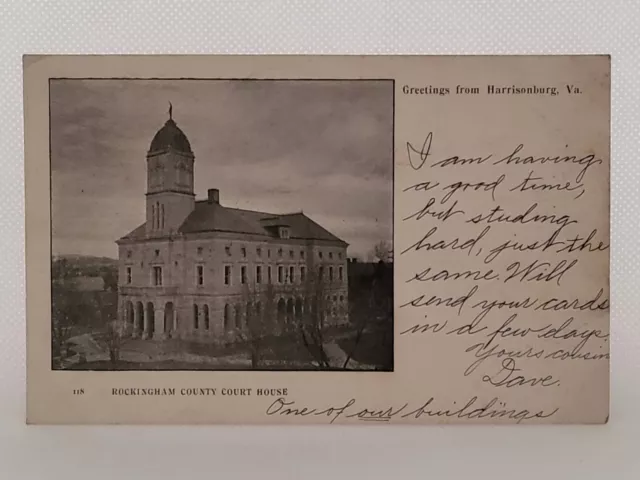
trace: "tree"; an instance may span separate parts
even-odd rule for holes
[[[244,322],[243,328],[238,331],[237,335],[249,348],[251,359],[252,368],[256,369],[261,365],[263,352],[270,330],[275,324],[275,312],[276,308],[275,295],[275,291],[273,285],[269,284],[259,290],[256,285],[250,286],[248,283],[243,290],[242,297],[244,312],[243,318]]]
[[[105,290],[110,291],[116,292],[118,285],[118,276],[117,267],[113,266],[105,266],[101,268],[101,276],[104,282]]]
[[[122,347],[132,338],[132,326],[123,320],[118,318],[117,308],[117,304],[110,300],[112,296],[103,295],[103,292],[97,292],[96,299],[98,310],[102,324],[106,326],[105,332],[97,338],[98,342],[109,354],[109,358],[113,368],[116,368],[120,360],[120,355]]]
[[[67,342],[73,335],[75,327],[82,321],[82,301],[81,294],[73,290],[73,282],[78,272],[65,258],[53,260],[51,268],[52,295],[51,326],[51,342],[53,367],[56,368],[60,366]]]
[[[80,322],[78,299],[78,295],[74,292],[70,290],[65,290],[59,286],[52,289],[52,310],[51,337],[52,357],[54,364],[54,368],[60,365],[68,340],[73,336],[74,329]]]
[[[385,263],[389,263],[393,262],[393,249],[391,243],[387,241],[380,241],[375,244],[371,253],[371,256],[380,261]]]
[[[306,300],[304,313],[299,320],[298,327],[300,334],[301,341],[313,359],[314,364],[320,369],[347,369],[352,358],[359,346],[365,332],[376,315],[375,304],[375,294],[372,290],[369,295],[359,303],[349,302],[348,306],[340,304],[336,305],[331,301],[332,293],[330,286],[323,278],[316,274],[311,275],[303,287],[303,295]],[[340,316],[348,315],[351,328],[348,334],[350,338],[350,342],[342,342],[341,348],[345,355],[344,361],[337,363],[331,359],[327,352],[327,346],[336,340],[336,335],[343,336],[345,331],[330,333],[331,325],[327,325],[326,318],[333,314]]]
[[[393,270],[391,266],[380,261],[375,267],[372,274],[360,279],[358,288],[350,288],[349,319],[355,330],[355,334],[351,344],[344,350],[348,355],[344,368],[348,366],[349,362],[358,349],[365,334],[369,335],[369,340],[375,344],[375,362],[378,367],[389,370],[393,364]]]
[[[302,286],[303,312],[298,312],[297,319],[297,327],[302,342],[313,359],[317,367],[321,369],[328,369],[332,367],[330,360],[325,347],[326,337],[325,318],[330,309],[328,298],[327,285],[323,278],[317,272],[310,272]]]

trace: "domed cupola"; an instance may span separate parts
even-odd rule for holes
[[[148,153],[150,155],[161,153],[171,150],[189,155],[193,155],[189,141],[183,131],[180,129],[172,118],[172,108],[170,105],[169,112],[169,118],[164,125],[155,135],[151,143]]]
[[[169,118],[161,129],[157,132],[152,141],[147,156],[147,191],[146,195],[147,213],[146,232],[148,236],[164,236],[169,235],[177,231],[184,220],[195,208],[194,191],[194,157],[190,143],[185,135],[176,124],[172,117],[172,108],[170,103],[169,112]]]

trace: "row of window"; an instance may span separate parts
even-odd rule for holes
[[[246,247],[241,247],[240,250],[241,256],[245,258],[247,257],[247,251]],[[261,247],[256,247],[256,253],[257,257],[262,258],[262,253],[263,251]],[[278,257],[281,258],[285,255],[283,248],[278,248],[277,253]],[[225,252],[228,256],[232,256],[231,246],[225,246]],[[293,259],[296,257],[295,250],[291,249],[288,253],[289,258]],[[305,251],[300,249],[299,254],[299,258],[304,259],[305,257]],[[334,259],[334,252],[328,251],[328,259]],[[271,258],[271,250],[270,247],[267,251],[267,258]],[[318,255],[321,260],[324,256],[322,251],[319,251]],[[342,252],[337,252],[337,257],[342,260]],[[202,255],[202,247],[198,247],[197,253]]]
[[[297,281],[306,282],[306,267],[303,266],[299,267],[299,275],[296,279],[296,269],[293,265],[288,267],[282,266],[277,266],[277,283],[282,284],[292,284]],[[257,265],[255,272],[255,284],[273,283],[272,266],[266,266],[266,279],[263,274],[263,265]],[[318,269],[318,276],[321,281],[326,279],[330,282],[336,281],[334,267],[330,265],[327,269],[327,278],[325,278],[325,267],[321,265]],[[151,282],[153,286],[163,286],[163,274],[161,266],[153,266]],[[199,287],[205,285],[205,271],[203,265],[196,265],[196,283]],[[232,266],[226,265],[224,268],[224,285],[232,285],[233,273]],[[240,266],[240,283],[245,284],[249,283],[247,266]],[[126,267],[126,284],[132,284],[132,267]],[[337,267],[337,280],[341,282],[344,280],[344,275],[343,266]]]
[[[164,206],[159,204],[157,205],[152,205],[153,212],[152,213],[152,224],[154,229],[160,229],[164,228]],[[247,255],[247,251],[246,247],[241,247],[241,254],[245,259]],[[257,256],[261,258],[262,256],[262,247],[257,247],[256,252]],[[283,257],[284,253],[282,247],[277,251],[279,259]],[[291,259],[295,258],[295,250],[289,250],[288,254]],[[304,259],[305,257],[305,250],[299,250],[299,258]],[[226,246],[225,251],[228,256],[232,255],[230,246]],[[328,251],[328,257],[330,260],[334,258],[334,252]],[[197,247],[197,254],[202,255],[203,251],[203,247]],[[131,258],[132,254],[132,250],[128,250],[126,254],[127,258]],[[319,250],[318,255],[320,259],[324,258],[323,252]],[[267,257],[271,259],[271,249],[267,249]],[[337,258],[342,259],[343,257],[342,252],[337,252]],[[161,251],[157,249],[155,251],[155,256],[158,257]]]
[[[296,266],[277,266],[277,277],[274,281],[279,284],[293,284],[297,282],[305,282],[307,278],[306,266],[300,266],[296,276]],[[328,275],[325,279],[325,269],[323,265],[318,268],[318,276],[320,280],[337,281],[343,281],[344,277],[344,271],[342,266],[337,268],[337,279],[333,265],[327,268]],[[264,273],[264,269],[262,265],[257,265],[255,271],[255,275],[254,279],[256,284],[261,284],[265,283],[270,284],[274,283],[272,266],[266,266],[266,279]],[[227,264],[224,268],[224,285],[232,285],[233,281],[233,267]],[[240,283],[245,284],[249,283],[248,272],[247,266],[240,266]],[[197,285],[204,285],[203,267],[198,265],[197,276]]]
[[[239,303],[234,306],[225,303],[223,320],[225,332],[234,329],[241,329],[248,326],[252,316],[259,320],[262,316],[262,303],[259,301],[254,304],[249,303],[243,308]],[[200,308],[197,304],[193,304],[193,329],[197,330],[201,329],[210,330],[210,324],[209,307],[205,304]],[[280,320],[295,314],[300,316],[302,304],[299,299],[294,308],[292,302],[288,308],[285,303],[282,303],[282,308],[278,305],[278,316]],[[341,305],[344,301],[344,295],[337,296],[333,295],[333,306],[331,310],[334,315],[338,313],[336,307],[338,300]],[[290,308],[298,309],[298,312],[290,311],[286,311]],[[327,301],[331,301],[331,297],[327,295]]]

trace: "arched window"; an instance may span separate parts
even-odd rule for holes
[[[254,306],[250,303],[252,302],[247,302],[246,304],[245,319],[245,324],[248,328],[251,322],[255,322],[255,311]]]
[[[193,307],[193,324],[194,330],[197,330],[199,326],[199,321],[198,317],[199,311],[198,313],[198,308],[197,304],[194,304]]]
[[[230,330],[231,326],[231,308],[229,304],[225,304],[224,311],[224,327],[225,331],[226,331]]]
[[[204,308],[204,328],[205,330],[209,330],[209,308],[207,304],[205,304],[203,308]]]
[[[239,330],[242,326],[242,314],[240,304],[236,304],[235,307],[235,327]]]
[[[181,166],[182,165],[178,164],[176,166],[176,182],[179,186],[180,185],[182,184],[181,173]]]

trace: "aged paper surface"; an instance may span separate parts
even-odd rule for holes
[[[610,60],[608,56],[386,57],[28,56],[24,58],[27,300],[27,423],[252,424],[604,423],[609,416],[609,240]]]

